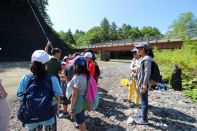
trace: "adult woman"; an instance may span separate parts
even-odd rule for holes
[[[88,79],[90,75],[88,70],[87,69],[87,64],[85,59],[83,58],[85,57],[78,57],[74,60],[75,74],[71,81],[70,86],[71,88],[72,86],[72,93],[70,109],[70,114],[76,118],[76,121],[79,126],[79,130],[81,131],[85,131],[86,129],[85,122],[84,105],[84,96],[86,91]]]
[[[0,79],[0,106],[1,104],[0,109],[0,131],[5,131],[9,130],[6,128],[8,128],[8,124],[10,116],[10,111],[7,101],[6,102],[7,93],[4,88],[2,84],[2,79]]]
[[[62,94],[62,93],[58,79],[54,76],[50,76],[47,74],[47,70],[46,69],[47,63],[50,59],[50,57],[47,52],[46,52],[42,50],[36,50],[32,55],[31,60],[32,64],[30,69],[32,73],[31,74],[33,75],[28,74],[22,77],[17,91],[17,95],[22,101],[23,99],[24,98],[20,96],[20,94],[25,92],[27,87],[28,84],[29,86],[29,82],[33,76],[39,84],[38,85],[35,89],[36,91],[36,88],[43,88],[47,86],[50,86],[51,91],[50,96],[53,100],[51,100],[51,107],[48,107],[48,109],[54,107],[52,106],[57,105],[57,115],[59,110],[60,97]],[[55,115],[54,117],[51,117],[47,120],[33,123],[27,124],[28,128],[29,131],[33,131],[42,130],[43,126],[46,131],[55,131],[56,129]],[[39,86],[40,83],[43,86]],[[44,79],[47,78],[48,78],[49,76],[49,79]],[[54,99],[52,98],[56,98],[56,100]],[[45,99],[44,97],[43,100]],[[43,84],[44,82],[44,86]],[[37,97],[36,99],[38,99]],[[36,107],[35,108],[36,110]]]
[[[138,124],[148,124],[148,120],[147,116],[148,112],[148,90],[151,86],[150,80],[151,70],[151,64],[153,60],[151,57],[147,55],[149,52],[149,48],[147,44],[148,43],[138,43],[140,44],[136,45],[137,50],[137,54],[141,57],[140,62],[140,67],[138,77],[138,88],[140,92],[140,97],[141,101],[142,111],[141,116],[136,118],[135,121]]]

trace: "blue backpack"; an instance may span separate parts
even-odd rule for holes
[[[49,75],[47,75],[38,79],[37,77],[32,74],[28,74],[27,76],[31,78],[30,79],[27,85],[25,92],[19,93],[18,96],[22,98],[17,114],[17,118],[21,121],[23,125],[32,123],[41,122],[49,119],[55,116],[55,106],[52,106],[52,102],[54,94],[53,92],[52,83],[51,79]]]

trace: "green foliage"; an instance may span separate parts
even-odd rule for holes
[[[110,40],[117,40],[118,38],[117,25],[116,26],[115,22],[112,22],[110,29]]]
[[[59,38],[63,40],[63,41],[69,45],[75,45],[76,43],[73,35],[70,29],[66,32],[66,33],[62,31],[59,32],[58,35],[59,33]]]
[[[184,90],[183,92],[186,96],[190,97],[195,104],[197,104],[197,87],[196,89],[188,90]]]
[[[93,43],[106,42],[111,41],[128,39],[137,38],[145,36],[154,36],[159,35],[161,34],[159,30],[157,28],[148,26],[149,27],[145,27],[142,29],[143,33],[137,28],[139,27],[132,27],[128,24],[126,24],[124,23],[119,29],[117,26],[114,21],[113,23],[112,21],[111,25],[106,17],[101,21],[100,26],[91,28],[86,32],[81,31],[77,30],[76,31],[74,35],[74,38],[76,42],[76,45],[93,44]]]
[[[100,35],[100,29],[101,31],[100,27],[94,27],[92,28],[86,32],[83,38],[83,44],[90,43],[88,44],[97,43],[101,42]]]
[[[182,71],[182,77],[183,81],[182,83],[183,87],[186,87],[186,90],[184,90],[184,94],[191,98],[196,104],[197,102],[197,85],[192,83],[193,80],[197,81],[197,49],[196,44],[197,46],[197,41],[186,41],[185,40],[184,45],[181,49],[171,50],[164,50],[160,51],[156,49],[154,49],[154,51],[155,59],[159,66],[162,73],[163,78],[167,78],[169,81],[171,78],[171,74],[173,70],[173,66],[176,64],[177,64],[181,67]]]
[[[139,27],[134,27],[130,29],[129,32],[129,38],[137,38],[142,37],[142,35],[139,29],[137,28]]]
[[[124,23],[121,28],[121,29],[119,33],[121,33],[120,36],[121,39],[128,39],[129,37],[129,32],[131,28],[131,26]]]
[[[190,80],[194,74],[197,74],[197,71],[195,70],[197,67],[197,47],[196,49],[197,42],[195,41],[188,41],[184,42],[184,45],[182,49],[170,50],[164,50],[160,51],[156,49],[154,51],[155,56],[155,60],[158,62],[161,67],[163,71],[165,71],[164,77],[170,78],[171,73],[175,64],[177,64],[181,67],[183,71],[183,76],[182,74],[183,79]]]
[[[100,26],[100,37],[102,41],[108,41],[110,37],[109,35],[110,29],[110,25],[108,20],[106,17],[101,21]]]
[[[197,27],[197,19],[192,12],[186,12],[188,13],[183,13],[177,18],[179,19],[174,20],[172,24],[169,29],[169,30],[166,34],[166,35],[171,36],[176,36],[178,38],[186,39],[190,37],[191,37],[191,33],[196,31]]]
[[[74,34],[74,38],[76,42],[76,44],[80,45],[81,44],[83,43],[83,38],[85,34],[86,33],[82,31],[76,30]]]
[[[143,37],[154,36],[156,36],[161,35],[160,31],[158,31],[160,30],[155,27],[148,26],[144,26],[141,30],[141,33]]]
[[[31,1],[38,10],[42,16],[45,20],[48,25],[52,27],[53,24],[52,23],[49,16],[46,11],[47,9],[46,8],[48,4],[48,0],[31,0]]]

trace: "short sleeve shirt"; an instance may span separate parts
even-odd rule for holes
[[[52,56],[50,60],[47,64],[47,70],[50,75],[55,76],[57,77],[60,82],[60,78],[58,72],[61,71],[61,63],[58,59],[53,56]]]
[[[61,91],[60,85],[58,79],[54,76],[51,77],[52,82],[53,90],[55,96],[61,96],[62,94],[62,89]],[[29,80],[31,80],[29,79],[31,78],[26,75],[22,77],[20,82],[18,88],[16,95],[20,94],[18,93],[24,92]],[[31,130],[35,128],[39,125],[50,125],[55,123],[55,122],[54,118],[50,118],[50,119],[45,121],[36,123],[28,124],[27,125],[29,130]]]

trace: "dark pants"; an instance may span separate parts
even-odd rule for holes
[[[142,110],[142,119],[147,122],[148,121],[147,117],[148,111],[148,89],[143,95],[140,91],[141,108]],[[140,89],[140,88],[139,87],[139,89]]]

